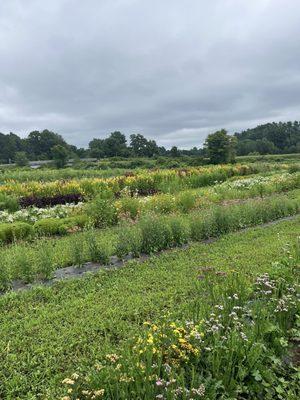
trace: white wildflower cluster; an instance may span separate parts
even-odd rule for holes
[[[49,218],[64,218],[69,216],[76,212],[80,211],[83,207],[83,203],[81,202],[77,204],[69,203],[71,204],[58,205],[51,207],[44,208],[32,207],[27,208],[19,210],[13,213],[10,213],[6,211],[0,211],[0,222],[8,223],[12,223],[17,221],[33,223],[39,220]]]

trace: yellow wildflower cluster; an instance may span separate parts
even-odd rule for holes
[[[184,327],[174,322],[162,324],[163,325],[152,325],[145,321],[144,325],[148,327],[146,335],[138,339],[136,343],[135,350],[139,356],[147,358],[151,353],[153,358],[157,357],[164,362],[170,364],[177,365],[183,362],[189,361],[191,357],[198,357],[200,354],[200,346],[204,335],[201,331],[199,325],[190,324],[188,327]]]
[[[137,173],[132,176],[120,176],[109,178],[84,178],[65,180],[59,180],[47,182],[37,181],[32,181],[20,182],[12,180],[6,181],[0,188],[0,193],[11,194],[19,197],[34,196],[48,196],[61,195],[75,193],[92,196],[101,191],[110,190],[117,193],[127,187],[131,191],[139,191],[143,193],[157,188],[160,183],[173,181],[179,179],[189,179],[200,176],[208,176],[220,173],[227,176],[240,175],[245,175],[251,172],[252,167],[245,165],[227,166],[229,165],[217,165],[219,166],[200,167],[181,169],[160,170],[150,171],[142,171]]]

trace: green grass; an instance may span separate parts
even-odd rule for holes
[[[83,279],[61,282],[50,288],[37,288],[29,292],[7,294],[0,299],[0,317],[1,325],[0,348],[0,398],[30,400],[44,398],[55,399],[63,390],[61,380],[76,369],[89,370],[104,353],[116,351],[128,337],[141,332],[143,322],[148,319],[155,321],[169,309],[173,315],[180,315],[191,298],[198,269],[207,265],[223,271],[234,269],[239,271],[251,280],[253,275],[271,270],[271,261],[281,256],[283,246],[288,242],[292,242],[299,233],[299,216],[296,220],[283,222],[264,228],[253,228],[246,232],[226,235],[213,244],[193,244],[188,250],[174,250],[159,256],[153,257],[141,264],[135,261],[130,262],[125,268],[115,271],[103,271]]]

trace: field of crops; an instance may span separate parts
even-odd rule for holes
[[[240,164],[162,169],[122,169],[7,170],[2,172],[0,184],[0,249],[1,255],[0,278],[0,399],[62,399],[66,400],[87,399],[299,399],[299,350],[297,346],[300,336],[299,304],[300,165],[294,159]]]

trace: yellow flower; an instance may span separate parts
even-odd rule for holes
[[[67,378],[63,380],[62,383],[65,384],[70,385],[74,385],[75,381],[69,378]]]

